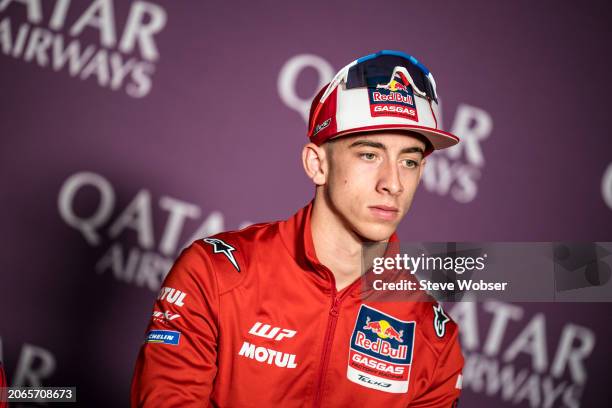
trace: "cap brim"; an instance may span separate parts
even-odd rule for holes
[[[420,134],[429,140],[435,150],[447,148],[456,145],[460,140],[458,137],[450,133],[437,129],[415,125],[395,124],[388,124],[384,125],[378,125],[355,128],[334,135],[331,139],[349,135],[355,133],[373,132],[377,131],[390,130],[396,131],[401,130],[411,131]]]

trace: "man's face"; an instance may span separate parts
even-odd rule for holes
[[[384,241],[390,237],[410,207],[424,167],[423,153],[425,149],[425,143],[420,140],[405,133],[389,132],[366,133],[338,139],[324,146],[328,157],[329,171],[327,182],[323,185],[327,203],[335,213],[341,217],[346,225],[363,238],[372,241]]]

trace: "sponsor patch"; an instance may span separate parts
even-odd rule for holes
[[[313,136],[317,135],[319,132],[328,127],[331,122],[331,118],[328,119],[321,123],[316,126],[313,133]]]
[[[155,343],[175,345],[179,345],[180,336],[180,332],[175,331],[161,330],[152,330],[147,334],[146,343]]]
[[[418,121],[418,115],[412,87],[404,75],[400,72],[396,72],[390,82],[386,85],[379,85],[375,88],[368,88],[371,117],[386,116],[393,116]]]
[[[176,306],[180,307],[184,306],[184,300],[187,295],[183,292],[174,288],[168,287],[162,287],[158,295],[157,299],[161,301],[165,301]]]
[[[413,350],[416,322],[412,321],[402,321],[366,305],[361,305],[350,342],[347,378],[351,381],[366,387],[390,393],[406,393],[408,389]]]
[[[285,338],[291,338],[295,336],[297,332],[293,330],[277,327],[273,327],[268,324],[264,324],[260,322],[256,322],[249,331],[249,333],[257,336],[270,339],[274,338],[275,341],[279,341]]]
[[[274,365],[283,368],[297,368],[296,355],[282,352],[264,347],[259,347],[246,341],[244,341],[241,348],[238,353],[238,355],[258,361],[260,363],[266,363],[269,365]]]
[[[160,323],[167,324],[173,320],[180,318],[180,314],[175,314],[168,311],[159,311],[155,310],[152,315],[152,320]]]

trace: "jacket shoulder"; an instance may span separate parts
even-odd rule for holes
[[[420,309],[418,313],[420,317],[417,325],[418,329],[436,357],[440,356],[447,347],[452,347],[453,344],[458,341],[458,326],[440,304],[434,300],[430,301],[419,302],[418,307]]]
[[[273,245],[277,234],[279,221],[255,224],[236,231],[227,231],[196,240],[194,244],[202,248],[205,252],[218,281],[220,295],[233,289],[241,283],[249,273],[250,266],[258,251],[265,251],[267,246]]]

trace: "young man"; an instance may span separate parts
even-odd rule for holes
[[[363,243],[398,241],[394,231],[409,208],[425,164],[425,156],[433,150],[457,144],[458,138],[438,129],[437,97],[432,74],[412,56],[394,51],[382,51],[349,63],[315,98],[310,111],[309,138],[302,155],[304,169],[316,186],[315,198],[288,220],[254,225],[237,232],[227,232],[196,241],[182,252],[166,279],[155,304],[153,317],[136,365],[131,394],[132,406],[303,407],[337,407],[379,405],[389,407],[453,407],[460,393],[463,360],[457,338],[457,327],[435,302],[386,302],[361,285]]]

